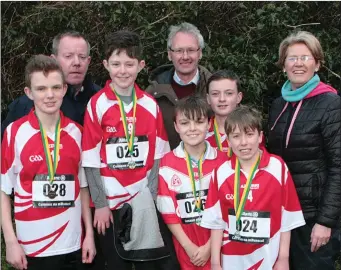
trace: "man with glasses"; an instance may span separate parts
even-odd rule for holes
[[[64,114],[66,116],[82,125],[86,106],[91,96],[95,94],[100,88],[99,86],[93,83],[89,75],[86,74],[91,60],[90,53],[90,45],[83,35],[75,31],[68,31],[59,34],[54,37],[52,45],[52,53],[51,57],[55,58],[63,71],[68,87],[67,92],[63,99],[61,110]],[[13,101],[9,106],[9,111],[1,126],[1,135],[3,135],[5,129],[9,124],[22,117],[28,114],[33,107],[33,102],[25,95],[23,95]]]
[[[180,142],[180,138],[174,127],[173,118],[174,106],[179,100],[195,93],[206,97],[206,83],[211,73],[205,68],[198,64],[202,56],[202,50],[204,47],[204,39],[197,27],[189,23],[184,22],[179,25],[170,27],[167,44],[168,58],[173,63],[170,65],[164,65],[159,67],[152,72],[150,78],[150,86],[145,90],[149,93],[154,96],[160,107],[163,115],[164,124],[167,132],[171,149],[177,147]]]

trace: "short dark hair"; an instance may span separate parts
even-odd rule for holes
[[[262,114],[256,109],[252,107],[244,105],[240,105],[228,115],[225,121],[225,125],[224,126],[227,136],[234,131],[237,126],[238,126],[240,130],[244,130],[246,132],[251,129],[252,131],[256,130],[259,132],[263,131],[262,130]]]
[[[232,71],[230,70],[219,70],[212,74],[209,78],[206,85],[206,90],[208,94],[209,92],[209,87],[211,82],[213,81],[217,81],[225,79],[228,79],[236,82],[236,84],[238,92],[241,92],[241,85],[239,77]]]
[[[174,114],[173,117],[173,121],[176,122],[176,117],[178,113],[183,113],[187,118],[192,120],[201,118],[202,117],[207,117],[209,121],[211,117],[211,110],[209,105],[206,100],[202,96],[196,95],[192,95],[188,97],[180,100],[175,106]]]
[[[54,38],[52,44],[52,54],[57,55],[58,55],[59,44],[61,39],[65,37],[69,37],[80,38],[84,39],[87,45],[88,49],[87,53],[90,55],[90,45],[88,41],[85,37],[84,35],[83,35],[79,32],[72,30],[68,31],[67,31],[57,34]]]
[[[105,46],[105,59],[109,59],[113,52],[117,50],[118,55],[121,51],[125,51],[127,55],[131,58],[134,58],[140,61],[142,60],[142,56],[143,50],[139,35],[134,32],[125,30],[120,30],[108,35],[106,39]]]
[[[60,73],[64,84],[65,82],[65,78],[61,68],[55,59],[51,57],[45,55],[39,54],[41,55],[36,55],[30,58],[25,68],[25,86],[30,88],[31,86],[31,77],[32,73],[37,72],[43,72],[44,76],[46,76],[51,72],[56,71]]]

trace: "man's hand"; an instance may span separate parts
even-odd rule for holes
[[[328,242],[331,236],[331,228],[329,228],[319,224],[315,224],[312,230],[311,237],[311,241],[310,239],[311,245],[311,252],[315,252],[322,246],[326,245]]]
[[[204,266],[210,257],[210,242],[208,242],[208,243],[204,245],[199,247],[196,253],[194,258],[190,261],[196,266]]]
[[[287,258],[278,258],[273,268],[273,270],[289,270],[289,259]]]
[[[198,250],[198,246],[197,246],[193,243],[192,242],[185,247],[184,248],[186,252],[186,253],[190,259],[191,261],[191,263],[194,258]]]
[[[106,228],[109,228],[110,226],[110,222],[113,223],[113,216],[111,211],[109,207],[106,206],[106,207],[95,209],[94,220],[93,225],[96,229],[97,227],[98,234],[103,233],[101,234],[105,235]]]
[[[91,263],[93,260],[96,254],[96,250],[95,246],[94,239],[93,235],[86,235],[83,242],[82,249],[82,262],[85,263]]]
[[[16,241],[12,243],[6,243],[6,261],[16,269],[22,270],[27,269],[27,261],[26,256],[23,249],[18,242],[19,241]]]

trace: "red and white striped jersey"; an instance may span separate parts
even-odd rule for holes
[[[214,118],[213,116],[210,120],[209,127],[208,131],[206,135],[206,141],[208,141],[212,147],[216,148],[217,149],[218,147],[215,136],[214,131]],[[220,133],[222,144],[222,152],[228,152],[229,148],[229,147],[226,134],[224,134]]]
[[[81,248],[82,229],[81,216],[80,187],[86,187],[87,185],[84,173],[80,168],[82,131],[80,126],[60,113],[61,124],[59,161],[54,181],[51,186],[46,179],[48,171],[38,120],[33,110],[27,115],[7,126],[2,143],[1,178],[1,190],[9,196],[14,188],[14,213],[17,237],[27,256],[38,257],[43,257],[70,253]],[[47,133],[49,148],[53,154],[54,146],[54,134]],[[48,191],[55,191],[54,196],[49,195]]]
[[[193,193],[191,180],[188,173],[186,162],[186,158],[182,141],[180,145],[171,152],[167,154],[161,159],[159,173],[159,181],[157,201],[157,206],[166,224],[181,224],[184,231],[191,241],[198,246],[204,245],[210,237],[210,231],[199,226],[203,211],[198,212],[195,208],[195,198]],[[223,163],[227,158],[225,154],[213,148],[206,142],[207,148],[204,156],[204,160],[202,166],[202,177],[200,182],[198,175],[198,167],[197,162],[192,162],[195,180],[196,190],[197,196],[200,196],[201,201],[204,208],[213,171],[218,165]],[[175,237],[173,237],[176,253],[182,269],[210,269],[210,264],[208,263],[203,267],[195,267],[190,261],[190,259]]]
[[[201,226],[211,229],[224,229],[222,249],[221,248],[223,269],[247,270],[248,269],[272,269],[279,253],[280,237],[280,232],[285,232],[304,225],[305,223],[293,181],[286,165],[280,157],[270,154],[263,148],[261,160],[252,182],[250,189],[241,218],[241,223],[237,226],[234,208],[234,183],[236,156],[232,156],[231,160],[227,161],[215,170],[213,180],[210,187],[205,209],[202,220]],[[241,168],[240,173],[240,194],[243,193],[248,175]]]
[[[142,188],[147,186],[148,181],[147,178],[154,164],[154,160],[162,158],[164,154],[170,151],[168,140],[164,127],[162,115],[156,102],[150,95],[144,92],[135,84],[136,96],[137,96],[136,119],[133,119],[133,102],[124,106],[129,132],[132,130],[133,122],[135,122],[135,139],[133,151],[133,155],[130,155],[127,142],[125,137],[123,121],[122,122],[118,101],[110,86],[111,80],[106,82],[105,87],[90,99],[85,116],[84,123],[84,129],[82,143],[82,167],[100,168],[101,177],[105,189],[109,207],[113,210],[122,207],[123,203],[130,201]],[[137,166],[133,169],[129,169],[129,162],[133,161]]]

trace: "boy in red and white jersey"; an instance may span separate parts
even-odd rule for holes
[[[200,223],[205,204],[212,172],[217,166],[226,160],[226,155],[212,147],[204,140],[208,129],[209,121],[209,107],[207,103],[204,99],[194,96],[188,98],[180,101],[175,105],[174,125],[182,141],[179,146],[162,158],[159,171],[159,187],[157,201],[158,208],[161,213],[164,220],[173,234],[173,240],[178,259],[182,269],[210,269],[209,256],[210,258],[210,233],[207,229],[200,227]]]
[[[289,262],[290,230],[305,225],[305,223],[292,178],[285,163],[280,157],[270,154],[263,148],[259,148],[262,139],[261,122],[261,114],[254,109],[244,106],[240,106],[230,113],[227,118],[225,128],[229,144],[233,151],[233,156],[215,170],[214,177],[209,190],[205,211],[200,226],[211,229],[211,270],[230,269],[242,270],[253,269],[289,269]]]
[[[133,198],[148,186],[156,198],[157,182],[157,172],[159,161],[170,149],[166,133],[164,128],[162,115],[156,102],[150,95],[141,90],[135,82],[138,74],[144,67],[146,63],[142,59],[142,46],[138,35],[129,31],[117,31],[108,36],[105,45],[105,59],[102,63],[109,73],[111,80],[107,81],[105,87],[92,97],[88,104],[84,122],[84,134],[82,142],[83,149],[82,164],[85,168],[89,183],[91,195],[94,205],[94,225],[97,229],[98,242],[108,269],[131,269],[133,259],[129,258],[123,260],[119,254],[114,242],[117,237],[118,229],[112,225],[113,217],[118,216],[122,207],[125,203],[131,203]],[[162,260],[149,261],[152,250],[146,250],[143,255],[143,262],[135,263],[135,269],[164,269],[161,265],[166,263]],[[101,265],[96,267],[101,270]],[[159,263],[159,268],[155,267]]]
[[[208,132],[206,136],[206,140],[214,147],[221,151],[227,152],[230,157],[232,154],[227,141],[227,137],[225,133],[224,126],[225,121],[227,117],[238,105],[241,101],[243,96],[240,90],[240,81],[237,75],[231,71],[227,70],[221,70],[212,74],[208,80],[207,85],[207,102],[210,104],[211,108],[214,113],[214,117],[211,118]]]
[[[84,172],[80,166],[82,129],[78,124],[64,116],[60,109],[61,104],[67,88],[62,71],[56,61],[48,56],[39,55],[33,57],[26,66],[25,75],[25,93],[34,103],[34,109],[27,115],[9,125],[6,129],[2,143],[1,178],[1,189],[2,225],[6,248],[6,259],[15,269],[48,269],[52,270],[69,269],[83,269],[82,263],[90,263],[95,255],[94,239],[89,206],[89,194]],[[12,226],[10,196],[14,188],[14,213],[16,228],[16,235]],[[85,235],[82,229],[82,216],[85,227]]]

